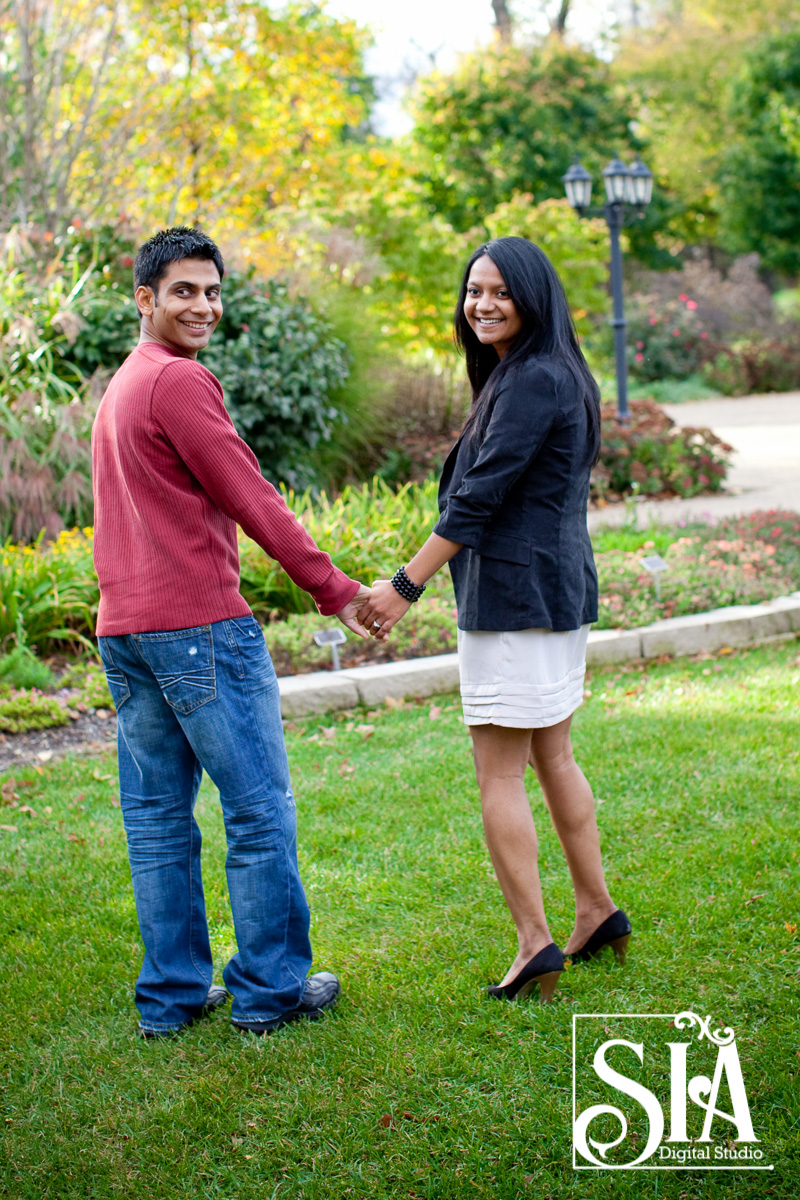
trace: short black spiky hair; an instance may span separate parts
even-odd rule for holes
[[[137,253],[134,264],[134,288],[141,286],[151,287],[155,291],[171,263],[190,258],[212,261],[218,270],[221,280],[224,274],[224,264],[220,250],[208,236],[195,229],[181,226],[161,230],[141,246]]]

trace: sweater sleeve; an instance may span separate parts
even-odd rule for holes
[[[501,505],[508,490],[522,475],[542,447],[557,416],[559,407],[557,386],[550,372],[543,367],[533,365],[524,368],[499,386],[484,438],[475,462],[465,474],[457,491],[448,497],[446,506],[435,527],[435,532],[443,537],[474,548],[479,541],[485,525]]]
[[[224,405],[222,388],[211,372],[193,360],[180,359],[168,364],[160,373],[151,396],[151,419],[217,507],[235,522],[275,560],[298,586],[311,594],[321,614],[330,615],[340,612],[355,595],[360,585],[334,566],[329,554],[321,550],[290,509],[278,491],[261,474],[257,458],[237,433]]]

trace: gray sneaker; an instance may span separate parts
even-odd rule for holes
[[[264,1021],[247,1022],[231,1018],[231,1024],[242,1032],[249,1032],[259,1035],[268,1034],[288,1023],[299,1019],[314,1020],[319,1019],[325,1011],[334,1008],[342,989],[337,978],[332,972],[319,972],[308,977],[305,981],[300,1003],[294,1008],[276,1018]]]

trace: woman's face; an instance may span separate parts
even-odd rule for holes
[[[502,277],[494,262],[484,253],[473,265],[470,272],[464,304],[464,313],[467,321],[482,345],[492,346],[503,359],[522,327],[522,321],[507,291]]]

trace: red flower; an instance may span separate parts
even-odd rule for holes
[[[678,298],[679,298],[680,301],[685,302],[688,300],[688,296],[685,294],[680,294]]]
[[[640,362],[644,361],[644,356],[642,353],[638,352],[635,355],[635,361]]]
[[[706,339],[709,337],[708,336],[707,332],[703,331],[700,334],[700,338],[702,339]]]
[[[672,336],[679,336],[680,331],[677,328],[672,330]]]
[[[134,262],[133,258],[129,255],[124,255],[121,259],[121,265],[126,268],[132,267]]]
[[[649,320],[650,325],[655,325],[657,322],[657,318],[653,317],[652,316]]]
[[[644,349],[645,343],[641,341],[640,341],[636,343],[636,348],[640,350]]]
[[[686,305],[687,309],[691,310],[695,310],[697,307],[697,302],[691,300],[687,300]]]

